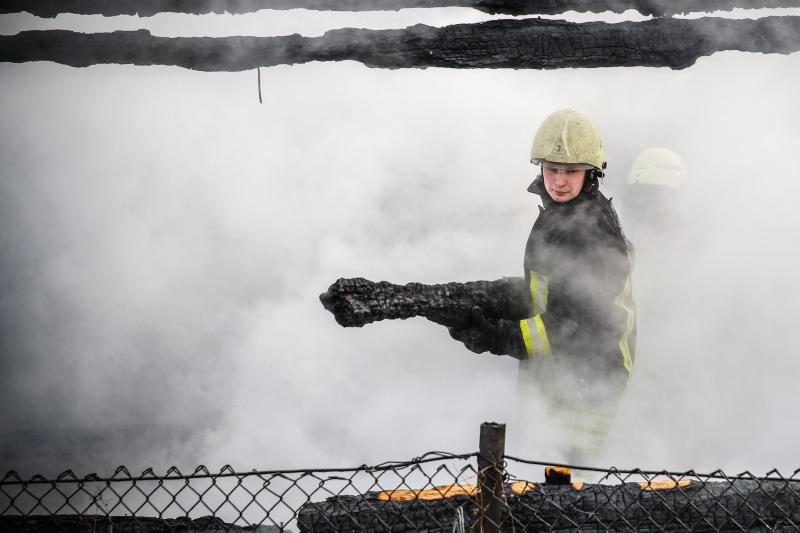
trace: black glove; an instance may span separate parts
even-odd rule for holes
[[[481,307],[476,306],[471,309],[471,324],[465,328],[448,328],[451,337],[463,343],[468,350],[479,354],[488,351],[495,352],[500,336],[500,327],[498,322],[488,320],[484,315]]]

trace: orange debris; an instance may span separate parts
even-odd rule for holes
[[[641,490],[668,490],[678,488],[683,488],[688,486],[691,484],[691,480],[682,479],[677,481],[671,480],[640,482],[638,483]]]
[[[447,486],[438,486],[430,489],[418,490],[394,490],[381,492],[377,495],[377,499],[381,501],[401,501],[424,500],[434,500],[447,498],[461,495],[474,496],[477,492],[477,485],[449,485]]]
[[[537,487],[535,484],[527,481],[518,481],[511,484],[511,490],[515,493],[521,495]]]
[[[449,485],[447,486],[437,486],[429,489],[413,490],[391,490],[378,493],[377,498],[380,501],[402,501],[425,500],[435,500],[464,495],[469,496],[474,496],[478,494],[478,489],[477,485]],[[527,481],[518,481],[510,484],[510,490],[516,494],[521,495],[536,488],[537,484]],[[585,484],[581,482],[577,482],[570,485],[576,490],[582,490]]]

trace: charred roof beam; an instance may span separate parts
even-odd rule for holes
[[[6,0],[0,4],[0,14],[27,12],[40,17],[54,17],[59,14],[103,15],[108,16],[127,15],[152,16],[164,12],[195,14],[224,13],[242,14],[267,9],[281,10],[301,8],[313,10],[348,11],[363,11],[396,10],[408,8],[461,7],[473,8],[492,14],[529,15],[560,14],[569,11],[601,13],[609,11],[619,13],[632,9],[642,14],[660,17],[693,12],[710,12],[719,10],[796,7],[800,6],[800,0],[196,0]]]
[[[578,23],[540,19],[502,20],[473,24],[460,24],[438,28],[422,25],[395,30],[340,29],[329,31],[319,38],[294,35],[275,37],[158,37],[145,30],[87,34],[62,30],[28,31],[0,38],[0,62],[51,61],[76,67],[105,64],[168,65],[203,71],[240,71],[263,67],[319,61],[355,60],[371,67],[386,68],[506,68],[545,69],[636,66],[688,68],[699,58],[723,50],[785,54],[800,51],[800,16],[784,16],[739,20],[711,17],[695,19],[659,18],[641,22],[604,23],[600,22]]]

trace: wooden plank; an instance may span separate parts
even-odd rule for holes
[[[728,481],[709,481],[690,477],[640,483],[555,485],[529,483],[505,486],[505,505],[502,510],[500,531],[576,531],[607,532],[652,531],[798,531],[800,527],[800,480],[739,479]],[[378,501],[374,493],[362,496],[343,496],[306,504],[298,512],[298,524],[301,532],[320,533],[368,529],[373,532],[420,531],[450,533],[455,515],[461,514],[469,526],[479,524],[478,503],[475,496],[461,494],[432,500]]]
[[[638,66],[688,68],[699,58],[724,50],[786,54],[800,50],[800,16],[737,20],[710,17],[697,19],[660,19],[612,24],[598,22],[578,23],[537,19],[503,20],[474,24],[460,24],[437,28],[421,25],[395,30],[338,29],[314,38],[295,35],[276,37],[157,37],[144,30],[87,34],[62,30],[28,31],[0,37],[0,62],[52,61],[76,67],[105,64],[168,65],[203,71],[239,71],[264,67],[320,61],[354,60],[378,68],[508,68],[545,69]]]
[[[793,7],[800,6],[800,0],[207,0],[200,2],[188,2],[184,0],[6,0],[0,4],[0,13],[26,12],[42,17],[54,17],[62,12],[87,15],[96,14],[107,16],[128,15],[151,16],[164,12],[197,14],[226,13],[238,14],[255,12],[264,9],[282,10],[300,8],[315,10],[354,11],[397,10],[407,8],[468,7],[486,12],[516,15],[533,14],[560,14],[568,11],[587,12],[623,12],[631,9],[645,15],[662,16],[693,12],[709,12],[717,10]]]

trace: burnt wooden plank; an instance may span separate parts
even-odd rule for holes
[[[9,515],[0,516],[0,531],[19,533],[93,533],[102,532],[125,533],[166,533],[170,532],[193,533],[197,532],[212,533],[278,533],[282,529],[271,525],[263,525],[241,526],[228,523],[219,518],[210,516],[193,519],[188,517],[166,518],[134,516],[72,514],[16,516]]]
[[[128,15],[151,16],[165,12],[198,14],[221,13],[249,13],[264,9],[279,10],[301,8],[316,10],[355,11],[396,10],[408,8],[455,7],[469,7],[486,12],[517,15],[532,14],[560,14],[568,11],[587,12],[603,12],[608,11],[620,13],[630,9],[646,15],[663,16],[693,12],[709,12],[717,10],[793,7],[800,6],[800,0],[203,0],[196,1],[178,0],[7,0],[0,5],[0,13],[26,12],[42,17],[54,17],[60,13],[95,14],[107,16]]]
[[[522,319],[530,316],[527,289],[524,278],[505,278],[494,281],[481,281],[428,285],[417,283],[398,285],[387,282],[374,282],[361,278],[341,278],[334,283],[320,297],[323,306],[332,313],[339,324],[346,327],[359,327],[377,321],[391,319],[403,319],[419,316],[449,327],[467,327],[471,322],[471,309],[479,305],[487,317],[513,319]]]
[[[636,66],[688,68],[699,58],[724,50],[786,54],[800,50],[800,17],[786,16],[739,20],[709,17],[696,19],[659,19],[611,24],[599,22],[583,23],[535,19],[493,21],[476,24],[460,24],[438,28],[422,25],[395,30],[337,29],[313,38],[294,35],[275,37],[157,37],[144,30],[86,34],[62,30],[30,31],[0,37],[0,62],[51,61],[76,67],[104,64],[171,65],[202,71],[238,71],[270,66],[311,62],[353,60],[377,68],[490,68],[545,69]]]
[[[554,485],[520,483],[524,490],[514,490],[510,484],[506,486],[504,511],[500,531],[582,531],[586,532],[675,531],[715,532],[720,531],[797,531],[800,526],[800,480],[775,480],[755,479],[712,482],[695,480],[650,487],[639,483]],[[362,496],[342,496],[305,504],[297,514],[300,532],[321,533],[367,529],[374,532],[405,531],[452,532],[453,522],[460,508],[468,525],[476,526],[479,519],[478,505],[475,496],[461,495],[436,499],[388,500],[375,493]]]

